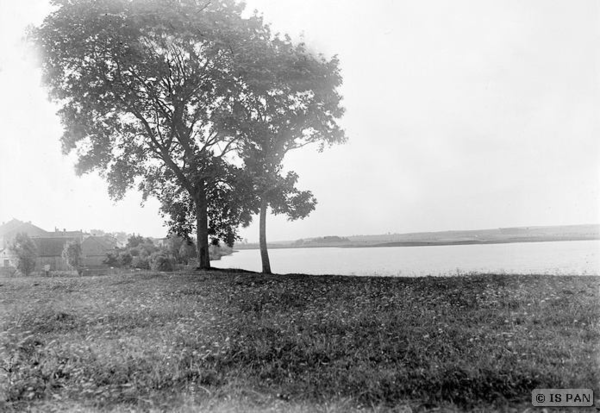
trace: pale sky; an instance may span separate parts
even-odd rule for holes
[[[347,112],[342,122],[350,142],[318,153],[314,147],[288,154],[285,167],[300,174],[299,188],[312,190],[320,204],[307,219],[291,223],[280,217],[268,218],[268,239],[275,241],[331,235],[349,235],[568,224],[600,223],[600,2],[596,0],[561,1],[541,0],[432,0],[428,1],[400,0],[345,1],[339,0],[250,0],[248,8],[261,10],[276,31],[289,33],[296,41],[302,38],[315,51],[340,57],[344,84],[341,90]],[[47,101],[34,60],[20,40],[27,23],[39,24],[49,9],[45,0],[0,1],[0,223],[15,218],[31,222],[49,231],[56,228],[134,232],[157,237],[165,236],[156,200],[140,208],[141,194],[133,192],[123,201],[115,203],[109,199],[105,184],[97,175],[75,176],[73,159],[60,154],[61,126],[55,114],[57,108]],[[258,240],[258,221],[241,234],[250,241]]]

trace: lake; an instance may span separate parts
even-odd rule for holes
[[[269,250],[272,272],[283,274],[288,273],[395,276],[452,275],[476,272],[482,273],[531,274],[569,275],[600,275],[600,241],[565,241],[560,242],[542,242],[472,245],[412,247],[332,248],[297,248]],[[212,261],[211,265],[220,268],[237,268],[261,272],[261,263],[259,250],[241,250],[218,261]]]

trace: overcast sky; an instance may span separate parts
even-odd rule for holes
[[[350,141],[319,154],[314,147],[288,154],[285,167],[300,174],[299,188],[312,190],[319,202],[316,210],[305,220],[290,223],[278,216],[268,219],[269,240],[285,240],[321,236],[592,223],[600,223],[600,4],[597,0],[559,1],[434,0],[430,1],[373,0],[368,2],[333,0],[251,0],[248,8],[261,10],[276,31],[289,33],[295,40],[303,39],[313,51],[340,56],[344,84],[341,90],[347,112],[342,122]],[[0,222],[16,218],[33,223],[45,229],[104,229],[159,237],[166,235],[154,200],[140,208],[141,196],[133,191],[125,200],[114,204],[107,195],[106,185],[98,176],[75,176],[72,159],[60,154],[60,123],[40,84],[40,75],[21,40],[26,24],[39,24],[49,10],[46,0],[0,1]],[[258,240],[258,224],[241,232],[250,241]]]

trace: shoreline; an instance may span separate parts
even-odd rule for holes
[[[436,246],[482,245],[497,244],[529,243],[544,242],[562,242],[585,241],[600,241],[598,237],[557,238],[541,237],[539,238],[507,239],[508,240],[467,240],[445,241],[399,241],[379,243],[349,243],[326,245],[322,244],[316,245],[271,244],[267,245],[269,249],[287,249],[310,248],[367,248],[390,247],[413,247]],[[259,249],[259,244],[251,244],[247,246],[234,245],[234,251]]]

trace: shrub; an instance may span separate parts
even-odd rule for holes
[[[172,260],[163,252],[158,251],[152,254],[150,259],[151,265],[151,269],[154,271],[164,271],[168,272],[173,271],[174,266]]]
[[[150,260],[148,256],[134,256],[131,263],[131,266],[135,268],[146,270],[150,270]]]
[[[119,254],[115,252],[116,253],[108,253],[107,252],[106,257],[103,261],[103,263],[111,267],[118,268],[122,265],[121,264],[119,260]]]
[[[167,241],[165,249],[169,256],[178,264],[188,264],[188,261],[196,255],[196,248],[194,243],[192,239],[187,239],[183,237],[175,235],[170,235]]]
[[[103,263],[116,268],[120,268],[129,267],[149,270],[151,261],[150,256],[158,250],[159,248],[148,242],[142,244],[138,244],[134,247],[130,247],[118,250],[113,253],[108,253],[106,258]]]
[[[188,265],[190,260],[196,257],[196,247],[193,241],[184,241],[177,252],[178,262],[184,264]]]
[[[127,267],[131,265],[133,257],[132,256],[129,252],[125,251],[119,253],[118,262],[119,260],[120,267]]]
[[[147,241],[137,247],[140,251],[140,255],[145,255],[150,256],[151,254],[160,250],[160,248],[154,245],[152,241],[148,239]]]

